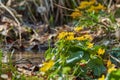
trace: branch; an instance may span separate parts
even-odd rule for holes
[[[120,60],[115,57],[111,55],[109,56],[120,64]]]
[[[3,4],[1,0],[0,1],[0,3],[1,7],[2,7],[10,13],[13,18],[14,18],[18,25],[19,27],[20,25],[20,23],[18,19],[14,16],[13,12],[8,9],[8,7],[7,7]]]

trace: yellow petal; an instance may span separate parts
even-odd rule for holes
[[[55,61],[51,60],[47,62],[42,63],[44,64],[43,65],[40,69],[41,72],[45,72],[49,70],[54,64],[54,62]]]
[[[100,48],[98,50],[98,55],[103,55],[105,52],[105,50]]]
[[[103,74],[101,78],[98,78],[98,80],[105,80],[105,76]]]

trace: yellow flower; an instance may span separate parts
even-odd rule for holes
[[[65,39],[66,37],[66,40],[73,40],[74,38],[74,33],[72,32],[61,32],[60,34],[59,32],[58,39]]]
[[[112,66],[108,68],[108,73],[112,73],[111,72],[116,70],[115,65],[113,63]]]
[[[95,7],[96,10],[102,10],[106,9],[104,6],[99,3],[98,6]]]
[[[75,27],[74,30],[75,31],[77,32],[82,30],[84,28],[80,27]]]
[[[91,7],[86,11],[90,12],[94,12],[92,11],[98,12],[98,11],[106,9],[104,6],[99,3],[97,6],[91,5],[93,6],[89,6]]]
[[[84,36],[80,36],[82,37],[77,37],[74,39],[81,41],[85,40]]]
[[[112,61],[108,60],[107,63],[108,73],[109,73],[116,70],[115,65],[110,62]]]
[[[105,80],[105,76],[103,74],[101,78],[98,78],[98,80]]]
[[[65,32],[61,32],[60,34],[59,32],[58,39],[62,39],[66,37],[65,36],[69,33]]]
[[[80,9],[76,8],[73,10],[77,12],[78,11],[79,13],[79,10]]]
[[[89,40],[92,41],[93,39],[91,35],[86,34],[85,36],[84,34],[84,38]]]
[[[92,6],[86,11],[91,12],[92,12],[96,10],[95,7],[96,6]]]
[[[87,42],[87,48],[92,48],[93,47],[93,43]]]
[[[112,64],[110,60],[108,60],[107,63],[107,67],[110,67],[111,65]]]
[[[74,36],[67,36],[66,40],[74,40]]]
[[[92,5],[96,2],[96,0],[92,0],[90,1],[82,1],[79,6],[78,8],[80,9],[84,9]]]
[[[87,1],[82,1],[79,6],[78,8],[81,9],[83,9],[89,6],[91,4]]]
[[[45,72],[49,70],[54,64],[54,62],[55,61],[51,60],[47,62],[42,63],[44,64],[43,65],[40,69],[41,72]]]
[[[96,1],[97,0],[92,0],[90,1],[95,3]]]
[[[105,50],[100,48],[98,50],[98,55],[103,55],[105,52]]]
[[[91,40],[89,41],[93,40],[92,36],[87,34],[85,35],[84,35],[80,37],[76,37],[75,39],[80,41],[85,40]]]
[[[72,36],[74,36],[74,33],[72,32],[68,32],[67,35]]]
[[[96,0],[92,0],[88,2],[90,3],[88,4],[92,5],[95,4]]]
[[[74,11],[76,12],[72,12],[71,16],[72,18],[76,18],[82,16],[82,13],[79,11]]]

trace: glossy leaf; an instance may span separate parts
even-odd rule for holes
[[[107,75],[106,80],[119,80],[120,78],[120,69],[119,69],[115,71],[113,71],[109,74]]]
[[[69,57],[66,62],[68,64],[72,64],[70,63],[74,64],[79,61],[80,61],[80,58],[81,60],[84,54],[84,52],[82,51],[76,51],[78,52],[73,52]]]

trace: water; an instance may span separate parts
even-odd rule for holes
[[[42,63],[43,59],[44,61],[44,57],[43,53],[37,52],[30,52],[26,51],[24,52],[17,52],[13,53],[13,55],[12,59],[13,63],[16,62],[14,63],[19,63],[20,61],[24,61],[22,62],[27,61],[33,64],[38,64]]]
[[[9,55],[12,55],[12,59],[11,57],[12,62],[16,64],[17,63],[25,63],[26,62],[27,63],[38,64],[42,63],[43,59],[44,61],[44,57],[43,53],[37,52],[32,52],[28,51],[30,52],[26,51],[24,52],[13,52],[15,53]],[[9,61],[8,57],[9,59],[8,54],[9,53],[5,53],[2,60],[3,63],[8,63]]]

